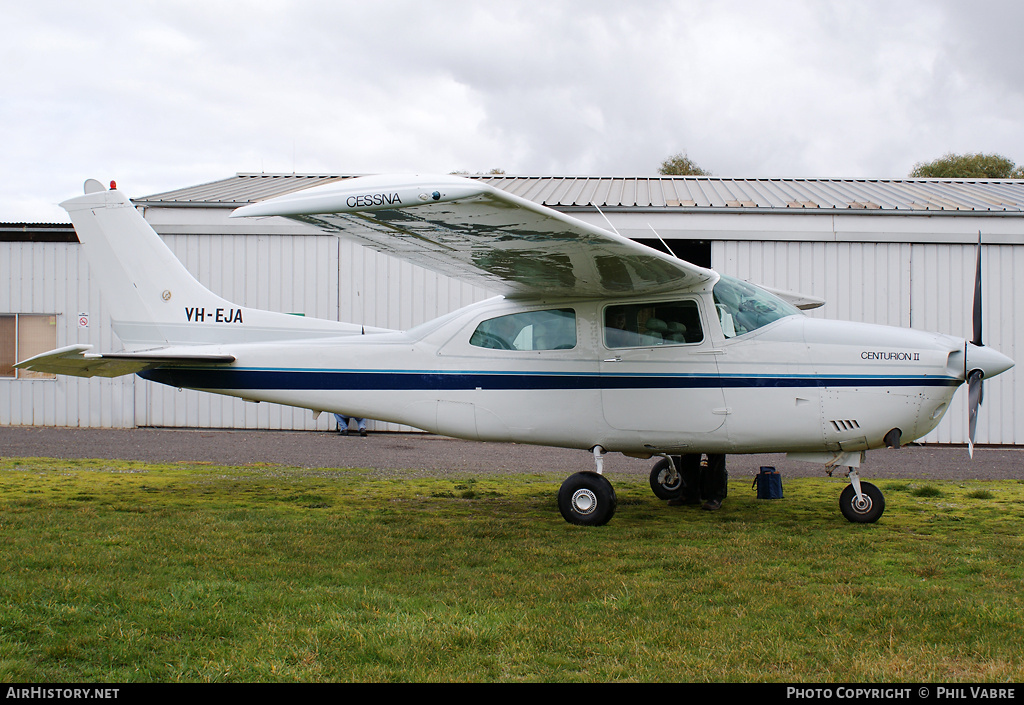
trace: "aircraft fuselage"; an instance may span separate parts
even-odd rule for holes
[[[236,362],[229,366],[157,368],[139,374],[165,384],[403,424],[445,435],[482,441],[506,441],[641,454],[857,451],[884,446],[886,433],[898,428],[904,442],[927,434],[939,423],[963,377],[964,340],[913,330],[788,315],[745,333],[722,318],[721,304],[708,291],[646,299],[531,301],[492,298],[405,332],[379,333],[302,341],[231,344]],[[614,326],[627,318],[626,331]]]

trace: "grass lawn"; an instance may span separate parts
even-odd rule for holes
[[[0,458],[0,680],[5,682],[410,681],[779,681],[783,682],[1024,681],[1024,483],[1016,481],[954,482],[876,482],[886,496],[887,512],[876,525],[851,525],[839,514],[838,497],[845,479],[785,479],[785,500],[756,500],[747,480],[735,480],[721,512],[669,507],[654,497],[645,480],[613,476],[620,509],[609,525],[592,529],[564,523],[554,501],[562,477],[530,475],[446,479],[413,476],[386,480],[360,470],[306,470],[279,466],[221,467],[189,463],[157,465],[115,461]]]

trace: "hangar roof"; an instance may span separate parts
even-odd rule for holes
[[[561,210],[603,208],[612,209],[649,209],[677,211],[778,212],[811,211],[875,213],[925,214],[967,212],[973,214],[1024,215],[1024,180],[876,179],[804,179],[800,178],[754,179],[682,176],[644,176],[638,177],[477,175],[472,177],[524,198]],[[353,176],[338,174],[301,174],[243,173],[213,182],[133,199],[137,205],[171,207],[194,206],[231,208]]]

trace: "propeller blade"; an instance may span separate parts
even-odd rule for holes
[[[969,455],[973,460],[973,450],[976,434],[978,414],[983,398],[983,379],[985,374],[980,370],[969,371],[967,358],[970,345],[965,347],[965,375],[968,386],[969,420],[969,436],[968,441]],[[983,346],[982,337],[982,305],[981,232],[979,229],[978,242],[976,248],[976,266],[972,315],[973,331],[973,339],[971,343],[976,346]]]
[[[979,231],[978,243],[976,249],[976,272],[974,292],[973,311],[973,344],[979,346],[983,345],[982,340],[982,284],[981,261],[981,232]]]
[[[969,455],[973,459],[973,449],[975,440],[978,414],[978,412],[983,400],[983,382],[984,374],[979,370],[975,370],[969,374],[968,381],[969,421]]]

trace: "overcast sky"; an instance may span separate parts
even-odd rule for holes
[[[0,221],[68,221],[57,202],[80,193],[84,179],[115,180],[131,198],[250,172],[345,173],[487,171],[537,175],[654,175],[663,158],[682,151],[716,176],[902,178],[918,163],[952,152],[995,152],[1024,163],[1024,68],[1019,48],[1024,6],[1019,0],[713,0],[565,0],[359,0],[140,1],[66,2],[36,0],[4,4],[0,67],[3,156],[0,174]]]

